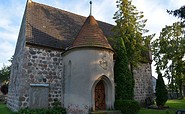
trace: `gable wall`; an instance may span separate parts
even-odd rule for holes
[[[20,103],[19,101],[20,97],[19,99],[20,89],[25,85],[21,85],[19,82],[23,80],[22,76],[23,68],[22,70],[23,66],[24,63],[23,63],[25,56],[24,51],[25,53],[25,44],[26,40],[25,36],[26,30],[25,32],[26,28],[26,22],[25,15],[24,15],[21,26],[19,34],[18,39],[16,46],[15,52],[13,58],[11,69],[10,79],[9,86],[7,101],[7,106],[14,111],[17,111],[19,109]]]

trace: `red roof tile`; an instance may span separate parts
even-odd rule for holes
[[[104,34],[102,30],[100,28],[97,22],[94,18],[93,16],[89,16],[86,20],[74,41],[72,47],[70,48],[85,47],[98,47],[105,48],[113,50],[109,43],[108,43],[107,39]]]
[[[82,16],[72,13],[56,8],[38,3],[34,2],[32,2],[27,4],[25,19],[26,19],[26,42],[28,43],[46,46],[54,48],[64,49],[70,47],[74,41],[75,38],[78,34],[81,28],[85,21],[86,17]],[[114,26],[107,23],[106,23],[98,21],[98,23],[106,36],[109,37],[113,36],[113,32],[111,30]]]

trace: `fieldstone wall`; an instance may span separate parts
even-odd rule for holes
[[[57,99],[63,103],[64,99],[63,91],[64,91],[63,62],[62,53],[64,53],[60,50],[58,50],[50,49],[45,47],[41,47],[30,45],[27,44],[25,47],[25,41],[24,39],[19,42],[19,44],[16,48],[17,52],[16,50],[13,61],[10,80],[8,97],[7,101],[7,105],[11,110],[16,111],[20,109],[21,108],[25,108],[30,106],[29,104],[30,96],[29,92],[31,88],[30,84],[49,84],[48,91],[49,89],[48,98],[48,107],[52,107],[52,103],[53,103],[55,99]],[[150,63],[142,63],[141,66],[133,71],[134,75],[135,83],[135,96],[134,98],[141,103],[145,102],[145,98],[153,96],[152,82],[151,65]]]
[[[30,84],[49,84],[49,95],[48,102],[49,102],[48,106],[51,107],[52,107],[52,103],[54,102],[54,99],[58,99],[58,101],[61,101],[62,95],[62,89],[63,85],[62,81],[63,71],[63,65],[61,53],[62,53],[61,51],[53,50],[45,48],[43,48],[27,46],[27,48],[26,46],[28,62],[26,64],[25,62],[24,68],[26,72],[28,78],[27,82],[27,87],[30,88]],[[27,99],[29,95],[28,94],[29,92],[27,91],[22,97],[25,99],[21,101],[22,102],[22,106],[20,107],[26,107],[28,106],[28,102],[26,99]],[[23,104],[27,103],[26,104],[26,105]]]
[[[52,107],[52,103],[54,102],[54,99],[58,99],[58,101],[61,101],[62,96],[62,92],[63,82],[62,84],[63,68],[62,57],[61,55],[62,51],[55,50],[44,48],[36,47],[29,45],[28,45],[23,49],[25,51],[21,52],[25,54],[21,55],[18,55],[22,58],[15,64],[14,64],[12,72],[10,87],[8,97],[8,107],[13,110],[16,111],[20,109],[20,108],[24,108],[29,107],[29,92],[31,88],[30,84],[49,84],[49,88],[48,99],[48,107]]]
[[[142,63],[138,68],[133,70],[135,82],[134,95],[135,95],[134,98],[136,100],[140,103],[145,103],[145,99],[148,97],[153,97],[153,90],[152,77],[151,64],[149,63]]]
[[[24,77],[22,73],[23,73],[23,66],[25,59],[24,61],[25,55],[25,45],[26,39],[25,41],[26,25],[26,21],[25,16],[24,14],[23,18],[18,39],[16,46],[15,52],[13,58],[11,69],[10,79],[9,86],[8,94],[7,99],[7,108],[8,106],[11,110],[16,111],[19,109],[20,105],[21,105],[19,101],[20,99],[19,95],[20,96],[22,85],[24,88]],[[23,83],[20,83],[21,82]]]

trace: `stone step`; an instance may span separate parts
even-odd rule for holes
[[[105,110],[107,111],[96,111],[88,113],[90,114],[122,114],[121,111],[117,110],[113,111],[109,111]]]

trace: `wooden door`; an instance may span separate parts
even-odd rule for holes
[[[95,110],[106,110],[105,95],[105,89],[104,85],[102,81],[99,81],[96,86],[95,89]]]

